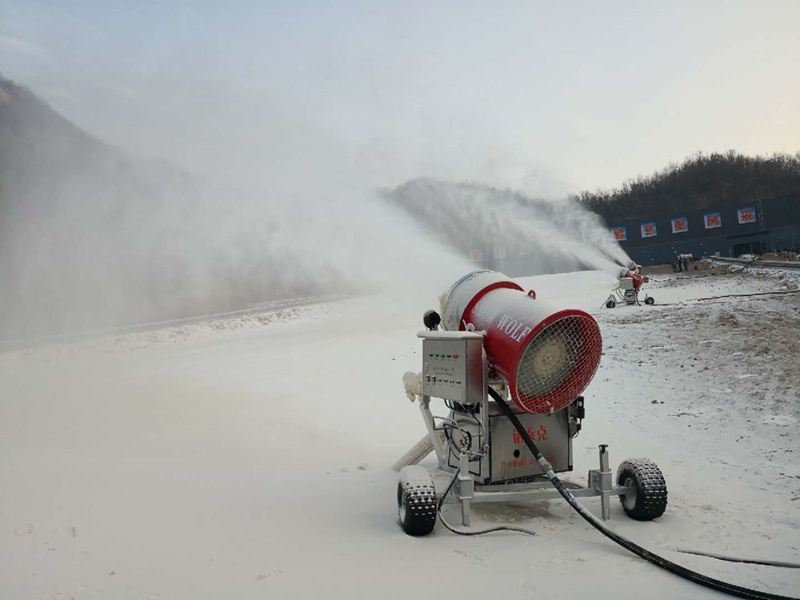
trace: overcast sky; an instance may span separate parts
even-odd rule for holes
[[[0,0],[0,73],[27,86],[89,132],[141,156],[166,158],[189,169],[214,173],[223,178],[267,181],[287,172],[311,178],[324,174],[375,185],[391,185],[419,175],[502,184],[550,195],[614,186],[640,174],[648,174],[692,153],[734,149],[750,154],[800,151],[800,1],[585,2],[278,2]]]

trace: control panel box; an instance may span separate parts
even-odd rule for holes
[[[422,376],[423,394],[465,404],[478,404],[482,402],[486,378],[486,370],[483,353],[483,337],[473,332],[427,331],[419,334],[423,341],[423,365]]]

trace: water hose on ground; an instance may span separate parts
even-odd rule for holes
[[[607,528],[603,522],[581,505],[555,474],[550,464],[543,456],[511,408],[499,394],[489,387],[488,392],[504,414],[508,417],[536,459],[550,482],[575,511],[597,530],[610,539],[629,551],[650,562],[685,579],[717,591],[741,598],[752,600],[799,600],[786,596],[778,595],[742,587],[700,574],[657,555]]]

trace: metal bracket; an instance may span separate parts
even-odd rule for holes
[[[460,497],[462,514],[462,525],[466,527],[470,526],[470,520],[471,502],[474,496],[474,481],[469,473],[469,458],[467,452],[462,449],[459,459],[459,466],[460,470],[456,484],[458,497]]]
[[[419,399],[419,407],[428,432],[429,437],[436,453],[440,469],[446,466],[446,451],[441,438],[436,432],[434,419],[430,409],[430,396],[422,395]]]
[[[603,520],[610,520],[610,499],[613,489],[613,480],[612,473],[609,466],[609,455],[606,443],[599,446],[599,470],[595,469],[589,471],[588,478],[588,487],[596,492],[601,498],[601,508]]]

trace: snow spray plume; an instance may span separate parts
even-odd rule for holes
[[[0,294],[4,310],[0,320],[0,340],[135,324],[246,308],[257,303],[283,298],[358,294],[390,289],[399,285],[428,289],[430,294],[438,293],[443,281],[450,281],[471,268],[468,262],[434,241],[421,236],[407,214],[381,201],[376,194],[358,190],[340,190],[330,194],[323,206],[315,198],[297,197],[274,208],[250,198],[207,193],[182,196],[162,190],[169,200],[159,204],[136,202],[142,199],[118,194],[128,209],[116,209],[113,219],[83,192],[80,204],[68,193],[57,198],[61,207],[51,210],[44,220],[32,214],[19,219],[36,226],[23,226],[3,244],[17,256],[13,263],[4,265]]]
[[[590,268],[605,271],[615,275],[620,267],[630,264],[631,260],[596,214],[592,213],[573,200],[556,200],[532,199],[515,192],[471,184],[450,184],[426,178],[412,181],[387,193],[389,197],[463,249],[488,247],[504,250],[508,256],[520,254],[526,256],[525,263],[530,275],[571,271]]]
[[[417,226],[398,208],[389,205],[366,185],[353,185],[338,175],[342,172],[330,145],[314,131],[295,128],[296,135],[308,131],[301,151],[272,162],[262,181],[251,180],[239,187],[211,182],[164,163],[136,159],[84,133],[29,92],[5,80],[0,80],[4,100],[0,106],[2,186],[0,203],[0,341],[164,320],[240,309],[274,299],[361,293],[401,286],[439,293],[442,285],[469,270],[469,262],[434,241],[421,237]],[[307,148],[318,148],[322,155],[309,155]]]

